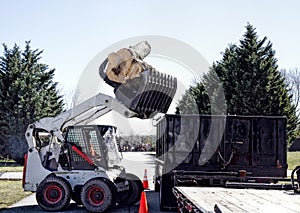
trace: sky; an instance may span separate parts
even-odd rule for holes
[[[222,1],[212,0],[208,1],[194,0],[189,1],[169,0],[162,1],[156,0],[147,1],[129,0],[125,1],[77,0],[53,0],[49,1],[31,0],[22,1],[16,0],[0,0],[0,42],[5,44],[12,48],[14,44],[24,47],[25,41],[30,40],[32,48],[44,50],[41,61],[56,69],[54,80],[58,82],[61,92],[67,95],[74,91],[82,74],[92,59],[104,49],[120,41],[134,37],[152,35],[163,36],[173,38],[183,42],[197,50],[207,61],[209,65],[221,59],[221,54],[229,44],[238,43],[245,31],[245,26],[249,23],[255,27],[260,38],[267,37],[273,44],[279,68],[292,69],[300,66],[300,27],[300,1],[294,0],[281,1],[277,0],[267,0],[261,1],[257,0],[247,1],[230,0]],[[161,63],[165,67],[168,61]],[[1,55],[4,49],[0,46]],[[159,63],[154,65],[159,67]]]

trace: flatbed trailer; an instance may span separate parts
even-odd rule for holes
[[[178,206],[178,212],[213,213],[252,212],[269,212],[273,213],[277,212],[284,213],[300,212],[300,201],[299,203],[300,194],[294,193],[294,190],[281,190],[259,189],[242,189],[218,187],[174,187],[173,192],[176,198]]]

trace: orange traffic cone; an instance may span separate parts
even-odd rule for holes
[[[143,181],[143,185],[144,189],[149,189],[149,185],[147,175],[147,169],[145,169]]]
[[[140,205],[139,208],[139,212],[137,213],[148,213],[148,207],[147,202],[146,193],[143,191],[141,195]]]

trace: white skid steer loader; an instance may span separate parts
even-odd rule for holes
[[[118,62],[114,63],[114,55],[110,55],[101,65],[99,71],[105,82],[114,87],[116,98],[103,94],[99,94],[85,101],[71,109],[60,114],[55,117],[46,117],[29,125],[25,134],[29,149],[25,157],[23,176],[23,187],[25,191],[36,192],[36,198],[40,207],[47,211],[60,211],[67,207],[71,199],[82,205],[90,212],[105,212],[116,204],[123,205],[132,205],[139,201],[143,187],[141,180],[133,174],[126,173],[125,169],[119,165],[121,158],[116,141],[116,127],[106,125],[84,125],[113,110],[128,118],[137,117],[144,119],[152,117],[157,112],[165,113],[168,109],[176,91],[176,78],[159,72],[144,64],[142,51],[147,52],[149,47],[147,43],[143,42],[129,49],[129,57],[118,56]],[[134,68],[131,66],[140,66],[134,75],[129,72],[123,80],[118,74],[114,77],[109,73],[112,69],[117,74]]]

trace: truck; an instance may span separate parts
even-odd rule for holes
[[[167,114],[156,124],[157,130],[155,178],[155,190],[159,192],[160,210],[176,210],[180,212],[265,212],[272,209],[283,210],[279,212],[299,212],[300,206],[297,202],[298,196],[293,196],[299,192],[299,166],[293,170],[290,178],[287,178],[287,141],[286,118],[282,116],[249,116],[227,115],[178,115]]]
[[[165,113],[168,109],[175,94],[177,82],[176,78],[159,72],[141,60],[150,52],[148,42],[142,42],[134,46],[112,54],[102,62],[99,68],[99,73],[103,80],[114,89],[115,97],[110,96],[100,93],[82,102],[54,117],[46,117],[29,124],[25,134],[28,146],[28,151],[24,157],[23,184],[24,191],[36,192],[36,200],[42,209],[48,211],[62,211],[69,205],[71,199],[78,204],[83,206],[90,212],[107,212],[116,204],[121,205],[133,205],[140,200],[143,187],[141,180],[134,174],[127,173],[124,167],[120,166],[121,157],[116,139],[116,127],[108,125],[89,125],[92,121],[112,111],[118,112],[126,118],[136,117],[143,119],[150,118],[158,113]]]

